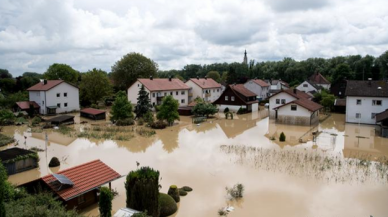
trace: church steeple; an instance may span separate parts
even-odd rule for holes
[[[243,64],[248,64],[247,53],[245,49],[244,56]]]

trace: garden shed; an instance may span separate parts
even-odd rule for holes
[[[68,115],[60,115],[62,116],[58,116],[53,118],[47,121],[49,122],[53,125],[56,125],[57,126],[61,124],[74,124],[74,116]]]
[[[385,111],[378,114],[376,114],[376,123],[380,123],[380,136],[383,137],[388,138],[388,109],[385,110]]]
[[[92,108],[86,108],[80,111],[80,116],[83,117],[95,120],[105,120],[106,118],[106,111],[96,109]]]
[[[2,151],[0,151],[0,159],[6,170],[8,175],[12,175],[18,173],[38,167],[38,163],[39,159],[38,154],[35,152],[19,148],[12,148]]]

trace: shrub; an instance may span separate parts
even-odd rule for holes
[[[282,131],[279,137],[279,141],[282,142],[286,141],[286,137],[284,133]]]
[[[155,129],[163,129],[167,127],[167,125],[164,121],[160,120],[157,121],[151,124],[151,127]]]
[[[166,194],[162,193],[159,193],[160,214],[160,217],[165,217],[169,216],[173,214],[177,211],[178,208],[176,203],[174,199],[170,196]]]
[[[180,202],[179,191],[176,185],[171,185],[168,191],[168,195],[170,195],[177,203]]]
[[[188,193],[182,189],[179,189],[179,195],[182,196],[186,196]]]
[[[141,126],[145,123],[144,122],[143,118],[139,118],[137,121],[137,123],[140,127]]]
[[[53,157],[50,161],[49,163],[49,167],[55,167],[60,166],[60,162],[58,158],[57,157]]]
[[[112,202],[113,196],[113,195],[109,188],[105,187],[101,187],[100,189],[99,206],[100,216],[103,217],[111,217]]]
[[[191,187],[187,186],[183,186],[181,189],[187,192],[191,192],[193,189]]]
[[[40,117],[37,116],[33,118],[31,122],[33,126],[34,125],[39,125],[37,124],[41,123],[41,121],[42,121]]]
[[[144,121],[150,125],[153,123],[154,123],[154,116],[152,112],[150,111],[148,111],[143,117]]]
[[[99,106],[98,105],[93,103],[93,105],[92,103],[90,107],[95,109],[99,109]]]
[[[9,110],[0,110],[0,125],[10,125],[14,124],[14,121],[15,117],[13,113]]]
[[[13,137],[5,136],[7,135],[0,134],[0,147],[3,146],[7,145],[15,141]]]
[[[224,110],[224,114],[225,113],[229,112],[229,108],[227,106]]]
[[[244,187],[243,185],[238,183],[239,184],[234,185],[233,188],[226,188],[227,193],[233,198],[235,199],[240,198],[244,197],[243,196]]]
[[[237,114],[243,114],[247,113],[247,110],[244,108],[240,107],[238,111],[237,110]]]
[[[127,118],[125,119],[124,119],[120,120],[122,119],[117,120],[115,124],[118,126],[127,126],[132,125],[134,124],[134,120],[131,118]]]
[[[147,212],[139,212],[141,213],[136,213],[131,216],[133,217],[149,217],[151,216],[147,215]]]

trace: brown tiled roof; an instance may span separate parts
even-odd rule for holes
[[[285,89],[287,90],[282,90],[272,95],[270,98],[275,96],[280,93],[284,92],[298,99],[308,99],[312,98],[311,96],[306,93],[302,91],[300,91],[296,89]],[[293,91],[296,90],[296,92]]]
[[[204,89],[211,88],[221,88],[221,84],[220,84],[212,79],[213,78],[206,78],[208,79],[202,78],[191,78],[190,80],[196,84],[200,87]]]
[[[380,122],[384,120],[388,119],[388,109],[386,110],[385,111],[378,114],[376,114],[376,123]]]
[[[280,106],[275,108],[276,111],[278,109],[289,104],[296,104],[305,108],[308,110],[313,112],[318,110],[322,108],[323,108],[323,106],[310,100],[304,98],[300,98],[302,99],[295,100]]]
[[[345,94],[347,96],[356,96],[375,97],[388,97],[388,82],[384,81],[362,81],[348,80],[347,82]]]
[[[35,109],[37,109],[41,107],[34,101],[22,101],[20,102],[16,102],[17,106],[21,109],[23,110],[28,109],[30,108],[30,104],[34,106]]]
[[[264,81],[260,79],[252,79],[251,81],[255,82],[257,84],[262,87],[269,87],[270,85]]]
[[[318,84],[330,84],[330,82],[323,76],[319,73],[314,73],[308,80],[313,83]]]
[[[243,84],[238,84],[234,85],[230,85],[231,88],[241,94],[246,97],[256,97],[257,95],[246,88],[245,88]]]
[[[144,85],[149,91],[157,91],[176,90],[183,90],[190,89],[190,87],[188,86],[179,79],[174,78],[170,80],[167,78],[155,78],[153,79],[138,79],[138,81]]]
[[[195,107],[197,103],[194,101],[193,101],[189,103],[188,106],[189,107]]]
[[[101,114],[106,112],[104,110],[100,110],[92,108],[86,108],[82,110],[81,111],[81,112],[93,115],[96,115]]]
[[[47,84],[43,84],[45,83],[43,82],[38,83],[31,87],[26,90],[28,91],[45,91],[49,90],[54,87],[66,81],[60,80],[47,80]]]
[[[42,177],[42,180],[61,198],[66,201],[76,197],[103,185],[117,179],[121,177],[117,172],[108,166],[100,160],[95,160],[90,162],[74,167],[58,172],[58,173],[67,177],[74,185],[70,187],[58,190],[56,182],[55,183],[56,179],[52,174]]]

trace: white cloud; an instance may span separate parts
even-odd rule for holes
[[[54,62],[65,63],[82,72],[95,67],[110,71],[112,65],[124,55],[130,52],[139,52],[156,61],[162,69],[181,68],[186,64],[207,64],[217,62],[240,62],[245,48],[249,58],[257,61],[274,60],[290,57],[297,59],[305,59],[311,57],[329,57],[337,55],[366,54],[379,55],[388,49],[388,3],[384,0],[376,0],[372,2],[364,0],[333,1],[329,0],[295,0],[291,1],[279,0],[231,0],[219,1],[157,0],[149,1],[133,0],[129,1],[81,0],[22,0],[18,1],[0,0],[0,68],[7,68],[13,75],[19,75],[26,71],[44,72]]]

